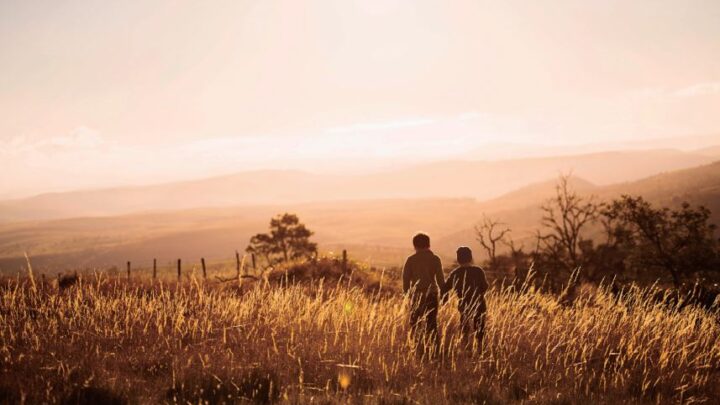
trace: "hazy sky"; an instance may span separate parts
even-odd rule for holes
[[[720,0],[506,0],[490,1],[354,0],[110,1],[0,0],[0,197],[91,186],[163,181],[261,167],[302,167],[327,170],[329,164],[369,163],[456,156],[489,143],[505,142],[558,145],[605,142],[720,132]]]

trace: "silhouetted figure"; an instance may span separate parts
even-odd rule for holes
[[[428,235],[419,232],[413,239],[413,243],[416,253],[408,257],[403,268],[403,291],[410,294],[410,324],[413,335],[418,341],[420,353],[426,353],[426,347],[425,343],[429,343],[434,349],[434,354],[439,352],[439,342],[437,328],[437,316],[439,304],[439,295],[444,289],[444,278],[441,261],[430,249],[430,239]]]
[[[483,269],[473,265],[473,261],[472,252],[470,248],[463,246],[457,249],[457,261],[459,266],[451,272],[445,284],[445,288],[443,292],[444,299],[448,298],[445,295],[453,291],[458,295],[462,329],[466,338],[470,337],[474,334],[478,344],[478,348],[481,349],[484,332],[486,308],[484,294],[487,290],[489,286]]]

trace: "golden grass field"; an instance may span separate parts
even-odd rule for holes
[[[417,356],[409,337],[407,300],[395,290],[396,275],[384,275],[369,289],[345,278],[285,286],[264,282],[248,284],[205,282],[189,276],[182,283],[114,278],[97,273],[60,292],[56,285],[27,277],[5,278],[0,285],[0,403],[359,403],[363,404],[522,403],[556,404],[595,403],[717,403],[720,393],[720,324],[716,315],[694,308],[675,309],[650,301],[639,288],[618,298],[603,288],[581,287],[572,305],[560,305],[556,297],[530,289],[494,288],[487,295],[489,310],[485,346],[481,352],[462,343],[455,299],[442,307],[439,317],[442,339],[442,354],[434,360]]]

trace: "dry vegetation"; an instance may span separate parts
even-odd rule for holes
[[[713,314],[689,307],[679,310],[655,303],[639,290],[617,297],[604,288],[581,288],[572,304],[560,305],[556,297],[535,291],[494,288],[488,295],[489,317],[484,351],[466,347],[458,333],[458,318],[453,301],[443,307],[439,318],[444,338],[442,355],[434,361],[416,356],[408,336],[406,300],[394,291],[389,275],[371,290],[344,279],[278,287],[277,282],[246,284],[201,282],[192,278],[179,284],[109,278],[96,274],[60,292],[55,286],[27,278],[4,279],[0,287],[0,403],[204,403],[282,402],[303,403],[510,403],[617,403],[715,402],[720,396],[720,324]]]

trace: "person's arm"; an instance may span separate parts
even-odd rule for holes
[[[451,272],[444,284],[444,289],[443,287],[441,298],[441,302],[444,303],[448,300],[454,288],[454,284],[456,281],[456,272]]]
[[[411,274],[410,261],[408,257],[403,267],[402,275],[403,281],[403,292],[407,294],[410,289],[411,285]]]
[[[441,293],[446,289],[446,285],[445,281],[441,262],[440,258],[436,256],[436,259],[434,275],[438,288],[438,292]]]
[[[484,294],[488,289],[490,287],[486,278],[485,271],[481,269],[480,276],[480,283],[479,288],[480,292]]]

